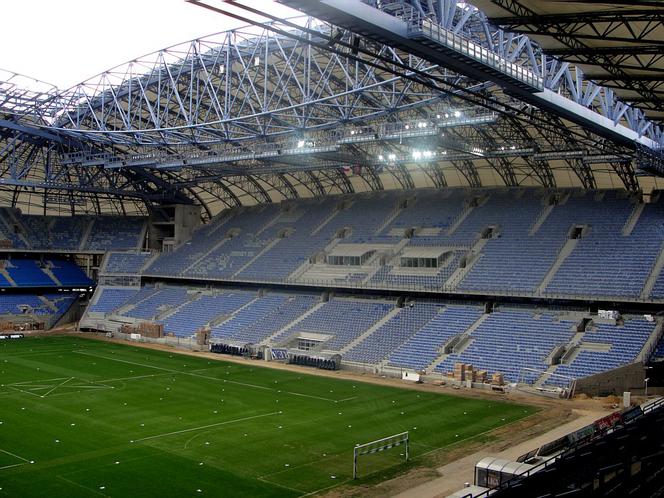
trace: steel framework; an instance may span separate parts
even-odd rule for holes
[[[638,190],[635,168],[658,173],[662,171],[659,151],[663,132],[638,109],[618,100],[612,90],[584,79],[582,72],[568,63],[545,55],[528,37],[495,29],[479,10],[453,1],[366,2],[394,16],[408,13],[448,31],[535,75],[546,90],[640,137],[638,141],[613,140],[593,128],[535,107],[531,101],[492,80],[478,80],[477,73],[463,74],[385,41],[362,38],[351,30],[311,17],[261,22],[246,18],[250,25],[171,47],[118,66],[70,89],[61,91],[45,84],[38,90],[26,90],[22,76],[11,73],[0,73],[0,203],[11,205],[59,206],[59,210],[126,213],[146,212],[151,205],[165,203],[198,203],[209,218],[219,207],[384,188],[386,177],[402,188],[414,188],[423,177],[430,186],[445,187],[453,170],[471,186],[482,185],[480,170],[492,170],[504,185],[536,184],[555,189],[555,161],[574,172],[583,187],[595,188],[592,164],[604,161],[630,190]],[[244,20],[251,7],[235,2],[209,2],[206,6]]]

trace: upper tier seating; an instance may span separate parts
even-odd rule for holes
[[[585,191],[577,189],[560,190],[554,197],[548,190],[530,188],[506,189],[458,189],[397,191],[287,202],[283,204],[234,209],[221,213],[173,252],[160,255],[150,265],[145,274],[219,280],[316,283],[355,287],[371,287],[419,290],[535,296],[639,299],[664,245],[664,197],[642,209],[623,191]],[[333,267],[312,262],[317,256],[321,260],[336,242],[378,252],[362,266]],[[444,255],[438,269],[399,268],[401,251],[418,247]],[[663,271],[656,280],[650,298],[664,300],[664,275]],[[641,212],[634,225],[629,224],[633,214]],[[570,255],[559,258],[564,246]]]
[[[48,216],[26,215],[8,208],[0,208],[0,239],[8,240],[12,248],[23,248],[35,250],[80,251],[136,250],[140,249],[147,224],[147,218],[127,216],[97,216],[82,215],[68,216]]]
[[[86,249],[92,251],[127,250],[136,250],[140,248],[145,227],[146,218],[136,217],[126,217],[102,216],[93,218],[93,224],[87,240]]]
[[[103,274],[122,274],[135,275],[139,274],[141,269],[151,257],[151,253],[141,252],[143,253],[121,252],[110,252],[107,257],[106,264],[103,270]]]
[[[560,208],[566,214],[565,219],[576,224],[586,224],[589,228],[588,234],[582,237],[571,254],[564,262],[545,290],[550,294],[612,296],[638,297],[662,247],[663,235],[661,224],[664,213],[664,204],[647,205],[630,236],[622,236],[621,232],[635,206],[628,199],[618,198],[616,192],[607,192],[601,201],[593,200],[591,193],[571,200]]]
[[[40,261],[31,259],[12,258],[3,262],[5,275],[0,272],[0,287],[85,287],[94,285],[94,281],[87,277],[80,267],[74,263],[66,260],[52,259]],[[8,279],[13,280],[14,286]]]

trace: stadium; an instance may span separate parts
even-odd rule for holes
[[[2,68],[0,78],[0,497],[177,496],[299,497],[662,496],[664,491],[664,120],[664,7],[655,2],[528,0],[278,0],[293,16],[276,15],[273,2],[187,0],[188,7],[238,26],[148,53],[65,89]]]

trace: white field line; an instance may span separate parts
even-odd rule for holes
[[[71,380],[75,378],[73,377],[71,377],[67,379],[53,387],[48,391],[44,394],[40,396],[43,398],[45,397],[49,394],[58,388],[62,386]]]
[[[344,456],[341,454],[334,454],[329,456],[312,461],[304,463],[300,465],[292,466],[288,468],[270,473],[259,476],[260,479],[267,478],[277,475],[281,474],[304,467],[311,466],[327,460],[330,460]]]
[[[19,388],[21,387],[13,386],[8,386],[12,389],[19,392],[30,394],[34,396],[42,398],[40,397],[43,397],[39,395],[30,391]]]
[[[334,400],[329,398],[321,397],[313,395],[309,395],[295,392],[285,391],[287,394],[291,394],[297,396],[311,398],[316,399],[333,402],[337,402],[337,400]]]
[[[2,449],[0,449],[0,452],[2,452],[23,461],[23,462],[27,463],[29,460],[18,455],[10,452],[6,450]]]
[[[257,477],[256,479],[271,485],[297,492],[298,493],[302,493],[302,497],[307,495],[304,495],[305,491],[294,488],[265,479],[262,477]]]
[[[15,386],[19,386],[24,387],[25,384],[29,384],[31,385],[36,382],[42,382],[59,381],[64,380],[69,378],[65,377],[62,377],[60,378],[41,379],[30,381],[24,381],[8,384],[6,385],[10,387]]]
[[[16,467],[25,465],[28,463],[26,462],[21,462],[23,463],[14,464],[1,467],[0,466],[0,470],[2,470]]]
[[[37,355],[45,355],[63,353],[74,352],[70,349],[59,349],[57,350],[47,350],[41,351],[27,352],[19,354],[15,353],[7,353],[2,355],[8,359],[12,358],[16,358],[29,357]]]
[[[271,416],[281,413],[277,411],[269,413],[230,420],[198,427],[180,430],[137,439],[133,440],[133,442],[137,442],[159,438],[168,436],[175,435],[208,428],[221,426],[244,421]]]
[[[81,488],[98,495],[107,497],[109,495],[106,495],[94,489],[75,482],[68,479],[58,474],[57,478],[77,487]]]
[[[353,479],[351,478],[346,480],[338,482],[332,485],[304,494],[299,498],[302,498],[314,495],[326,490],[345,484],[353,481]]]
[[[247,383],[203,375],[186,371],[182,371],[161,367],[124,360],[90,353],[78,350],[73,352],[86,355],[119,362],[130,364],[138,366],[157,369],[172,373],[192,376],[215,381],[220,381],[264,390],[268,390],[276,392],[280,391],[279,389]],[[339,400],[300,393],[287,391],[283,391],[284,393],[331,402],[337,402],[346,401],[357,398],[355,397]]]

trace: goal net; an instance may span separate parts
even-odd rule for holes
[[[398,447],[402,447],[404,451],[399,456],[404,455],[404,461],[408,461],[409,457],[409,432],[404,432],[393,435],[374,441],[362,444],[358,444],[354,447],[353,466],[353,479],[358,479],[359,463],[360,457],[381,454],[386,451]],[[364,474],[371,473],[370,471]]]

